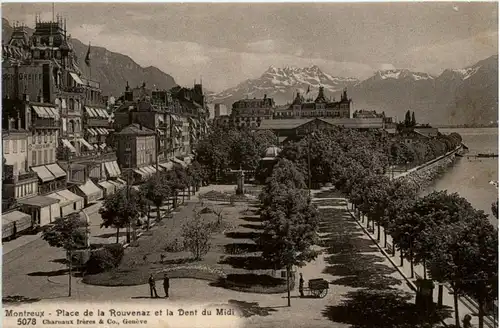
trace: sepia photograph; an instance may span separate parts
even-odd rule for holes
[[[498,2],[217,2],[162,2],[2,2],[2,213],[2,327],[87,328],[141,327],[198,328],[498,328]]]

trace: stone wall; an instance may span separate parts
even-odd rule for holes
[[[403,179],[411,183],[420,191],[422,191],[433,183],[433,181],[441,175],[455,162],[456,158],[456,154],[462,150],[461,146],[456,149],[440,157],[400,175],[395,177],[397,179]]]

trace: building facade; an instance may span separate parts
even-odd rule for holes
[[[298,92],[290,106],[275,110],[273,117],[275,119],[286,119],[309,118],[351,118],[351,111],[352,99],[348,98],[346,89],[342,92],[340,101],[331,100],[327,99],[324,93],[324,87],[319,87],[319,94],[313,102],[308,101]]]

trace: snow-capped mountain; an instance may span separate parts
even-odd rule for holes
[[[245,81],[234,87],[217,94],[209,95],[208,100],[214,103],[223,103],[230,109],[235,101],[247,98],[261,98],[265,95],[274,98],[277,105],[290,103],[297,91],[301,92],[308,99],[315,100],[319,86],[324,86],[327,97],[338,97],[344,87],[348,87],[348,96],[353,99],[353,109],[366,109],[384,111],[388,115],[401,119],[407,110],[415,111],[418,120],[435,124],[468,124],[472,123],[485,124],[497,121],[498,107],[498,56],[496,55],[462,69],[446,69],[438,76],[406,69],[397,69],[377,71],[370,77],[362,81],[353,78],[335,77],[324,72],[317,66],[303,68],[287,67],[283,68],[269,67],[260,78]]]
[[[356,78],[335,77],[323,72],[317,65],[304,68],[290,67],[278,68],[271,65],[258,79],[250,79],[243,82],[234,87],[217,94],[209,97],[209,101],[222,103],[231,108],[233,103],[238,100],[248,98],[261,98],[265,95],[274,99],[277,104],[284,104],[292,101],[295,93],[299,91],[308,98],[315,98],[318,92],[319,86],[323,86],[327,97],[340,97],[340,93],[344,87],[349,87],[359,82]]]
[[[486,124],[497,120],[498,88],[498,56],[492,56],[471,66],[461,69],[447,69],[437,77],[426,73],[415,72],[405,69],[378,71],[371,77],[354,85],[349,91],[349,95],[353,98],[355,109],[367,108],[386,112],[386,114],[402,119],[405,111],[409,109],[416,112],[417,118],[431,123],[452,124],[480,123]]]

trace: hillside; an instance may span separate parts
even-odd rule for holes
[[[177,85],[173,77],[152,66],[146,67],[142,67],[128,56],[119,53],[108,51],[107,48],[91,46],[92,72],[92,79],[100,82],[104,95],[120,96],[123,92],[128,80],[130,86],[136,86],[141,85],[144,81],[149,86],[155,86],[161,89],[169,89]],[[89,45],[81,43],[77,38],[71,40],[78,58],[78,62],[81,69],[88,78],[90,75],[90,70],[84,62],[84,59]],[[2,42],[7,43],[10,39],[12,32],[12,27],[7,19],[2,18]],[[34,31],[30,29],[30,34]]]

